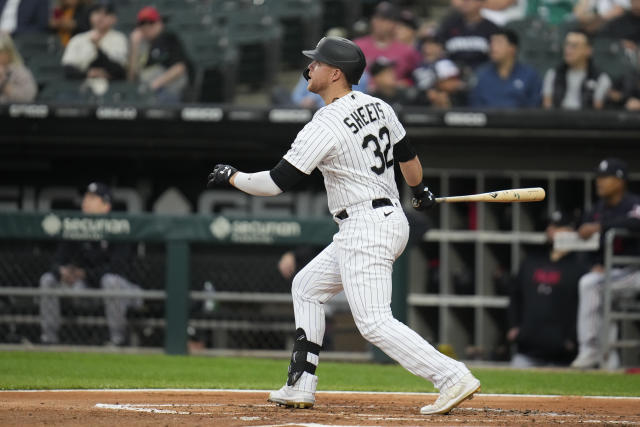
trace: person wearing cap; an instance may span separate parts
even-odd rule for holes
[[[39,284],[41,289],[64,289],[81,290],[89,288],[99,288],[110,291],[127,291],[140,290],[140,287],[125,278],[130,272],[129,260],[131,256],[131,247],[127,244],[104,241],[88,241],[64,240],[58,245],[51,270],[41,276]],[[142,300],[135,298],[108,298],[104,298],[104,309],[110,334],[109,344],[122,345],[126,344],[127,310],[131,307],[141,308]],[[50,295],[40,297],[40,311],[41,339],[42,344],[55,344],[59,342],[59,331],[62,321],[60,297]],[[112,193],[107,185],[94,181],[87,188],[82,200],[81,208],[83,215],[107,215],[111,212],[112,202]],[[92,300],[85,298],[74,298],[71,303],[76,310],[91,310],[97,308]]]
[[[551,216],[546,232],[548,244],[544,251],[531,253],[524,260],[510,285],[510,301],[508,313],[509,329],[507,333],[507,340],[515,345],[516,351],[511,360],[512,366],[518,368],[549,365],[568,365],[577,353],[576,320],[578,301],[578,281],[583,274],[588,271],[588,267],[580,253],[561,251],[553,248],[553,242],[558,232],[575,232],[576,216],[568,212],[556,211]]]
[[[411,73],[420,64],[420,57],[419,53],[413,46],[409,46],[401,42],[396,39],[396,31],[398,20],[398,14],[395,6],[388,2],[382,2],[377,5],[374,13],[370,21],[370,34],[359,38],[354,41],[362,50],[367,60],[367,71],[377,58],[381,56],[385,57],[391,60],[395,63],[394,68],[396,76],[403,85],[408,86],[412,85]]]
[[[578,332],[579,344],[579,354],[571,365],[575,368],[586,369],[598,366],[600,347],[599,339],[602,326],[602,294],[604,283],[603,253],[604,249],[604,235],[609,229],[617,228],[640,232],[640,197],[625,190],[628,174],[626,162],[616,158],[609,158],[600,162],[596,170],[596,190],[600,199],[592,211],[585,216],[585,221],[578,230],[581,237],[587,239],[596,233],[600,233],[600,250],[592,257],[592,270],[580,279],[579,290]],[[629,269],[613,268],[611,272],[612,282],[607,285],[612,289],[614,298],[628,291],[640,291],[640,274],[637,270]],[[640,248],[637,241],[618,239],[614,242],[614,255],[636,255],[640,253]],[[616,368],[619,361],[617,353],[613,351],[606,356],[608,368]],[[616,334],[617,330],[613,330],[609,333]]]
[[[486,0],[460,0],[455,3],[455,10],[443,20],[435,35],[443,44],[449,58],[462,68],[465,75],[488,60],[490,36],[498,31],[498,27],[481,15],[481,10],[484,6]]]
[[[517,35],[514,31],[507,29],[501,29],[490,37],[490,62],[480,67],[476,72],[475,83],[470,93],[470,106],[475,107],[506,108],[528,108],[539,107],[541,103],[541,81],[535,69],[518,61],[518,50],[519,40]]]
[[[583,223],[578,229],[579,236],[584,239],[590,238],[596,233],[600,233],[600,249],[595,253],[590,261],[591,271],[580,278],[579,285],[579,307],[577,320],[579,352],[571,367],[585,369],[598,366],[600,347],[599,338],[602,325],[602,306],[604,279],[604,235],[610,229],[624,229],[636,232],[640,231],[640,197],[626,190],[628,174],[626,163],[618,158],[608,158],[601,161],[596,169],[596,192],[599,198],[592,210],[585,215]],[[607,285],[616,291],[623,291],[638,285],[640,278],[634,270],[629,268],[615,268],[611,270],[612,283]],[[622,255],[636,256],[640,253],[639,240],[617,239],[614,243],[614,255]],[[608,367],[615,368],[618,362],[617,353],[613,352],[608,355]]]
[[[371,81],[371,95],[383,100],[391,105],[398,104],[410,104],[415,96],[410,89],[412,88],[406,88],[400,85],[394,70],[395,63],[384,57],[378,57],[370,67]]]
[[[69,79],[98,79],[115,80],[124,79],[126,75],[128,48],[127,38],[124,34],[114,29],[117,19],[115,7],[111,0],[99,0],[90,9],[89,15],[91,26],[91,30],[76,35],[71,38],[65,49],[62,59],[65,75]]]
[[[189,83],[189,72],[190,62],[182,42],[176,34],[166,30],[162,17],[156,8],[152,6],[146,6],[139,11],[137,17],[137,27],[130,35],[131,50],[128,74],[129,80],[137,80],[146,85],[159,103],[173,103],[181,101],[183,93]]]
[[[415,98],[415,103],[421,105],[428,105],[437,108],[446,109],[456,106],[462,106],[466,105],[466,85],[461,78],[461,72],[454,62],[446,58],[442,58],[429,65],[424,65],[414,70],[413,75],[416,83],[417,95]]]

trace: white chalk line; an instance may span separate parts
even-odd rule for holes
[[[0,393],[45,393],[49,392],[53,393],[78,392],[108,392],[119,393],[123,392],[127,393],[132,392],[157,393],[173,392],[184,393],[268,393],[273,390],[241,389],[196,389],[172,388],[156,389],[142,388],[140,389],[57,389],[25,390],[21,389],[15,390],[0,390]],[[640,400],[640,396],[605,396],[597,395],[593,396],[571,395],[552,395],[518,394],[482,393],[478,393],[474,396],[481,397],[497,397],[520,398],[526,399],[531,398],[535,398],[552,399],[566,397],[575,397],[591,399],[632,400]],[[318,391],[317,394],[372,395],[381,395],[432,396],[437,396],[439,393],[429,392],[392,392],[360,391],[348,391],[333,390],[329,391]]]
[[[149,404],[113,404],[97,403],[94,407],[105,409],[176,415],[218,415],[233,416],[233,413],[200,412],[188,411],[182,411],[167,409],[156,409],[163,407],[219,407],[223,406],[236,407],[272,407],[272,404],[260,404],[256,405],[246,404]],[[549,412],[539,412],[533,411],[528,414],[520,411],[489,408],[467,408],[456,408],[457,413],[469,412],[480,415],[484,413],[496,413],[506,417],[539,416],[554,418],[573,418],[580,417],[580,414]],[[416,414],[409,417],[387,417],[376,414],[333,412],[323,412],[323,415],[339,415],[348,419],[355,418],[362,418],[372,421],[416,421],[426,419],[423,415]],[[637,424],[637,422],[621,420],[601,420],[593,419],[580,422],[594,423],[625,424]],[[257,416],[251,417],[243,416],[234,418],[246,421],[255,421],[263,418]],[[314,425],[321,426],[321,424],[290,423],[288,424],[280,424],[272,426],[304,425]],[[601,414],[601,418],[618,418],[619,415]],[[317,416],[313,413],[300,412],[298,416]],[[477,421],[492,423],[493,420],[482,419]],[[356,407],[351,405],[343,405],[339,407]],[[326,405],[327,408],[334,408],[334,405]],[[556,421],[564,424],[564,421]]]

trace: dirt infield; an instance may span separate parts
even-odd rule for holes
[[[38,392],[0,392],[0,425],[120,425],[147,426],[168,425],[271,426],[319,426],[442,425],[507,425],[569,423],[640,425],[640,399],[567,397],[546,397],[478,395],[472,400],[466,402],[446,416],[421,416],[418,411],[420,407],[433,401],[436,396],[432,394],[355,394],[319,393],[315,408],[308,410],[294,410],[282,408],[266,402],[267,393],[262,392],[181,391],[78,391]]]

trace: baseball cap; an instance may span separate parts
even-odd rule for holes
[[[460,71],[458,67],[451,60],[447,59],[441,59],[434,64],[434,68],[437,76],[438,81],[446,80],[450,78],[457,77],[460,75]]]
[[[138,13],[137,18],[137,26],[142,25],[148,23],[154,23],[159,21],[162,19],[161,16],[156,8],[152,6],[146,6],[141,9]]]
[[[92,182],[87,186],[86,193],[91,193],[96,195],[102,198],[105,203],[111,203],[112,199],[112,194],[110,188],[106,184],[99,182]]]
[[[92,4],[90,8],[90,12],[93,12],[99,10],[103,10],[105,13],[110,14],[116,14],[115,5],[112,0],[99,0]]]
[[[375,76],[386,69],[393,67],[395,64],[395,62],[383,56],[379,56],[381,57],[376,58],[374,62],[371,66],[369,71],[371,76]]]
[[[599,163],[595,171],[598,176],[615,176],[626,181],[628,172],[626,162],[618,158],[611,157],[603,160]]]
[[[378,4],[375,9],[373,16],[385,19],[394,20],[398,20],[398,15],[396,7],[392,4],[386,1],[383,1]]]
[[[413,29],[413,30],[417,30],[419,26],[418,21],[414,13],[409,10],[402,10],[398,16],[398,22],[403,25]]]

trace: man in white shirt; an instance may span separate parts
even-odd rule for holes
[[[77,35],[72,38],[66,48],[62,60],[66,77],[71,79],[100,78],[109,80],[124,79],[126,75],[126,68],[128,53],[128,44],[126,36],[120,32],[112,30],[117,21],[113,3],[108,0],[103,0],[92,6],[90,14],[91,30]]]
[[[578,30],[573,30],[568,33],[565,39],[564,52],[564,61],[557,67],[546,72],[543,84],[543,108],[584,109],[603,109],[612,81],[606,73],[598,71],[594,66],[592,59],[592,49],[589,36],[585,32]]]

